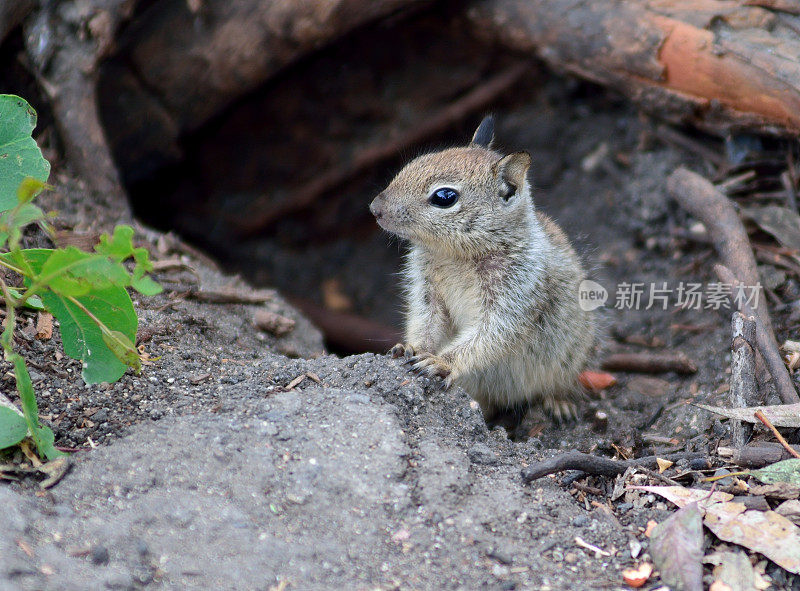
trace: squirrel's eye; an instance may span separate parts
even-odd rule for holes
[[[444,188],[440,188],[433,192],[429,198],[429,202],[436,207],[445,208],[451,207],[453,205],[458,201],[459,194],[455,189],[445,187]]]
[[[517,187],[513,184],[506,182],[504,182],[502,187],[500,191],[500,195],[503,199],[507,201],[516,193]]]

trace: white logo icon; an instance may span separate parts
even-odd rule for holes
[[[608,292],[603,286],[596,282],[591,280],[585,279],[579,284],[578,291],[580,308],[585,311],[592,311],[604,305],[608,298]]]

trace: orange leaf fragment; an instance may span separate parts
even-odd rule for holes
[[[653,572],[653,568],[651,564],[645,562],[645,563],[640,564],[638,568],[624,570],[622,574],[624,582],[631,587],[638,588],[645,584]]]
[[[579,380],[584,387],[595,392],[599,392],[616,384],[617,382],[616,378],[612,375],[606,372],[587,371],[582,372],[579,376]]]
[[[644,533],[646,537],[650,538],[652,531],[658,524],[653,520],[649,520],[647,523],[645,532]]]

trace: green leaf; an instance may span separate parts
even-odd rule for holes
[[[35,110],[23,99],[14,95],[0,95],[0,211],[11,209],[18,203],[17,190],[27,176],[45,183],[49,176],[50,166],[32,136],[32,132],[36,125],[37,117]]]
[[[28,429],[40,454],[50,460],[66,455],[54,448],[54,435],[48,427],[39,425],[38,408],[31,379],[23,358],[15,352],[8,356],[13,363],[16,383]]]
[[[750,474],[762,482],[768,484],[772,484],[780,482],[785,482],[800,486],[800,458],[791,458],[770,465],[762,469],[749,471]]]
[[[95,251],[100,254],[103,254],[113,259],[121,262],[133,255],[135,250],[132,242],[134,234],[133,228],[126,225],[117,225],[114,230],[113,236],[109,237],[109,234],[103,234],[100,238],[99,242],[95,247]]]
[[[25,417],[21,415],[17,412],[5,406],[0,406],[0,449],[10,447],[20,442],[28,434],[28,426]]]
[[[18,202],[21,204],[29,203],[33,198],[46,188],[51,188],[44,182],[32,177],[25,177],[17,189],[17,194]]]
[[[23,307],[28,308],[34,310],[41,311],[45,310],[44,304],[39,296],[34,296],[29,297],[26,301]],[[9,291],[16,297],[20,297],[21,293],[19,289],[9,288]]]
[[[131,283],[131,287],[141,294],[147,296],[153,296],[162,292],[163,290],[162,286],[148,276],[137,277],[133,276]]]
[[[78,296],[46,290],[39,293],[45,307],[59,320],[64,351],[68,355],[83,362],[82,375],[86,383],[114,382],[123,375],[127,367],[107,345],[102,331],[96,322],[101,322],[110,331],[118,331],[130,341],[135,341],[138,321],[131,299],[125,287],[117,285],[109,285],[102,288],[92,288],[89,292]],[[62,252],[49,249],[26,249],[21,252],[34,277],[42,275],[46,264],[50,263],[54,253]],[[8,253],[0,255],[0,259],[13,262]],[[104,259],[115,266],[120,264]],[[83,253],[91,257],[102,256]],[[26,284],[30,285],[30,279],[26,277]]]
[[[42,221],[46,219],[41,209],[37,206],[31,203],[20,203],[14,208],[4,212],[0,216],[0,246],[4,246],[8,242],[11,247],[19,243],[24,227],[36,221]]]
[[[44,456],[48,460],[53,460],[59,457],[66,456],[67,454],[56,449],[54,445],[55,439],[54,434],[50,428],[46,426],[40,426],[36,431],[36,435],[32,437],[37,444],[37,448],[40,454]]]
[[[113,237],[106,234],[102,235],[99,244],[94,248],[97,253],[106,255],[116,261],[121,262],[133,256],[135,264],[130,282],[130,286],[143,295],[150,296],[160,293],[164,290],[160,285],[145,274],[154,268],[149,259],[149,252],[144,248],[135,248],[133,244],[134,230],[130,226],[124,225],[115,226]]]
[[[102,255],[87,253],[71,246],[65,249],[53,250],[51,254],[43,264],[33,283],[48,287],[54,291],[63,295],[84,295],[94,289],[107,287],[115,285],[126,286],[130,283],[130,277],[127,271],[121,263],[113,261],[106,256]]]
[[[123,375],[127,367],[109,347],[99,326],[81,307],[85,308],[88,312],[107,327],[111,327],[125,336],[131,342],[135,341],[138,321],[130,296],[123,287],[112,286],[102,289],[97,289],[83,296],[75,297],[77,304],[68,298],[52,292],[43,292],[41,296],[46,307],[59,321],[64,350],[70,356],[83,362],[82,375],[86,383],[115,382]]]
[[[141,370],[141,360],[138,352],[133,342],[126,335],[119,331],[113,330],[111,331],[102,333],[102,338],[107,346],[121,362],[135,370],[138,374]]]

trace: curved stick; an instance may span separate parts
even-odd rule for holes
[[[566,470],[579,470],[593,475],[614,476],[624,473],[627,468],[633,466],[639,466],[651,468],[657,468],[657,458],[675,461],[682,459],[693,459],[706,457],[706,452],[683,452],[672,454],[666,454],[662,456],[650,456],[629,460],[614,460],[604,457],[587,454],[577,451],[572,451],[549,459],[534,463],[522,470],[521,475],[527,483],[547,475]]]

